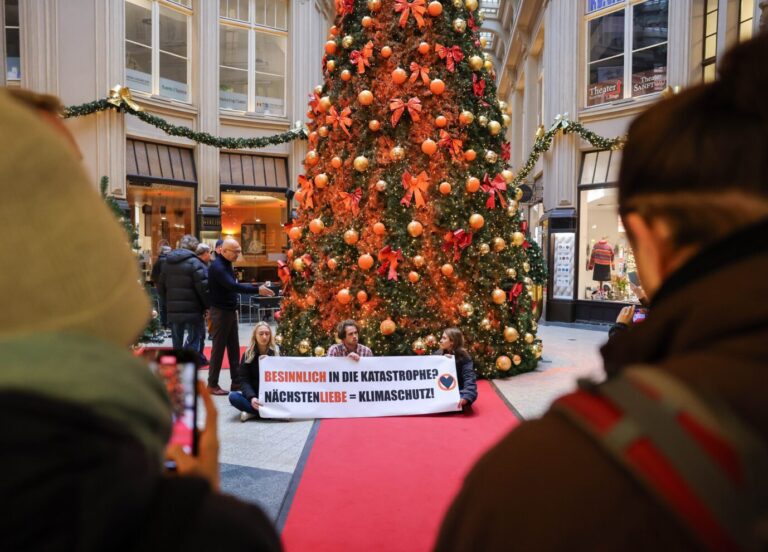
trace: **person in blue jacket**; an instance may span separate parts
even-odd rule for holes
[[[473,361],[471,357],[464,347],[464,340],[462,332],[457,328],[448,328],[445,329],[439,342],[440,349],[434,352],[434,354],[442,354],[455,359],[457,376],[459,385],[460,397],[459,408],[464,408],[471,405],[477,398],[477,392],[476,375],[474,370]]]

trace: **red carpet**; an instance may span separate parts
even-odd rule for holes
[[[223,359],[221,369],[229,369],[229,364],[227,356],[226,351]],[[210,360],[211,356],[211,347],[206,346],[204,349],[204,353],[206,357]],[[240,346],[240,353],[239,358],[241,358],[245,351],[247,347]],[[203,370],[207,370],[208,366],[200,368]]]
[[[454,414],[426,416],[379,418],[331,419],[322,421],[287,518],[282,536],[287,552],[358,551],[427,551],[432,548],[442,519],[468,471],[479,456],[519,422],[486,380],[478,383],[479,397],[470,415]]]

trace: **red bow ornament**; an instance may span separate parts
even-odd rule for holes
[[[401,204],[410,207],[411,201],[415,196],[416,206],[421,207],[425,205],[425,196],[429,186],[429,180],[427,175],[423,170],[418,176],[414,177],[407,171],[405,171],[402,178],[403,187],[407,190],[404,196],[401,200]]]
[[[314,191],[313,183],[311,179],[307,179],[305,175],[299,175],[298,179],[300,186],[300,200],[304,207],[304,208],[311,209],[315,206],[312,198]]]
[[[454,160],[463,158],[463,144],[462,140],[454,138],[447,132],[444,130],[440,130],[440,138],[437,144],[441,147],[447,148],[450,152]]]
[[[501,151],[501,159],[508,162],[511,156],[511,146],[510,142],[506,142],[502,144]]]
[[[470,29],[473,33],[477,31],[479,27],[476,24],[475,19],[473,14],[470,14],[470,15],[467,22]]]
[[[514,284],[512,288],[510,289],[508,299],[511,310],[513,314],[517,308],[517,301],[523,290],[523,284],[519,282]]]
[[[414,0],[413,2],[409,2],[406,0],[395,0],[395,12],[400,13],[399,25],[404,28],[407,23],[411,11],[418,25],[419,29],[421,29],[426,25],[423,16],[427,9],[425,0]]]
[[[335,107],[330,107],[329,113],[326,117],[326,124],[332,124],[335,130],[341,125],[342,130],[346,133],[348,137],[351,137],[348,128],[352,125],[352,120],[349,116],[352,110],[348,107],[344,108],[340,114],[337,111]]]
[[[378,261],[381,263],[377,273],[382,276],[387,273],[387,279],[397,281],[398,279],[397,271],[398,263],[403,260],[402,250],[392,250],[391,246],[387,246],[378,252]]]
[[[459,229],[447,234],[443,245],[443,249],[447,254],[453,249],[453,258],[454,262],[458,261],[461,256],[461,252],[465,249],[472,243],[473,235],[467,232],[463,229]]]
[[[472,78],[473,83],[472,86],[474,95],[481,98],[484,94],[486,85],[485,79],[477,77],[477,74],[473,73]]]
[[[310,100],[309,104],[308,104],[313,113],[318,114],[319,112],[318,108],[320,100],[320,95],[316,92],[312,92],[314,93],[309,96]]]
[[[435,49],[439,57],[446,60],[446,66],[449,72],[454,72],[455,68],[455,63],[459,62],[464,59],[464,54],[460,46],[456,45],[452,47],[447,47],[440,44],[436,44]]]
[[[371,40],[363,47],[362,51],[354,50],[350,53],[350,62],[354,65],[358,65],[358,73],[361,74],[365,72],[365,67],[370,67],[370,59],[373,53],[373,44]]]
[[[277,262],[278,271],[278,276],[285,286],[289,286],[291,279],[291,272],[289,267],[286,262],[279,260]]]
[[[344,203],[346,210],[350,211],[356,216],[359,212],[359,203],[361,199],[362,195],[362,190],[359,188],[350,193],[342,191],[341,190],[340,195]]]
[[[415,62],[411,62],[410,67],[411,73],[409,81],[413,83],[420,77],[425,85],[429,85],[430,80],[429,75],[430,68],[426,66],[422,66]]]
[[[335,0],[335,6],[337,14],[341,15],[342,17],[347,14],[353,12],[354,8],[354,0]]]
[[[486,172],[483,180],[483,184],[482,188],[489,196],[486,202],[486,207],[493,210],[496,206],[496,197],[497,195],[502,208],[506,208],[506,202],[502,192],[506,192],[506,182],[501,175],[497,175],[492,182]]]
[[[406,109],[407,109],[412,121],[416,122],[420,120],[419,113],[421,112],[422,106],[418,97],[412,97],[406,102],[398,98],[392,98],[389,103],[389,107],[392,112],[391,122],[393,126],[396,126]]]

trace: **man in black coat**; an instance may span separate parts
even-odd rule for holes
[[[193,236],[185,235],[181,239],[179,248],[168,254],[159,278],[159,294],[165,299],[172,336],[173,347],[178,349],[184,347],[198,352],[203,338],[201,331],[205,312],[209,304],[209,290],[207,272],[204,263],[194,254],[200,242]],[[183,340],[186,331],[187,339]]]
[[[173,249],[167,245],[162,245],[160,248],[158,257],[152,268],[150,279],[157,290],[159,286],[159,279],[167,256]],[[158,290],[159,308],[159,313],[161,324],[164,329],[168,328],[167,314],[167,310],[164,298],[160,296]]]

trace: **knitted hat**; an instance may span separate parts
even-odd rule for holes
[[[23,105],[0,89],[0,226],[5,243],[12,247],[0,273],[0,287],[3,291],[3,315],[0,319],[0,338],[19,337],[42,332],[69,331],[100,338],[122,345],[131,344],[146,324],[150,311],[147,295],[140,286],[136,259],[130,248],[126,233],[102,199],[62,133],[58,132],[32,109]]]

